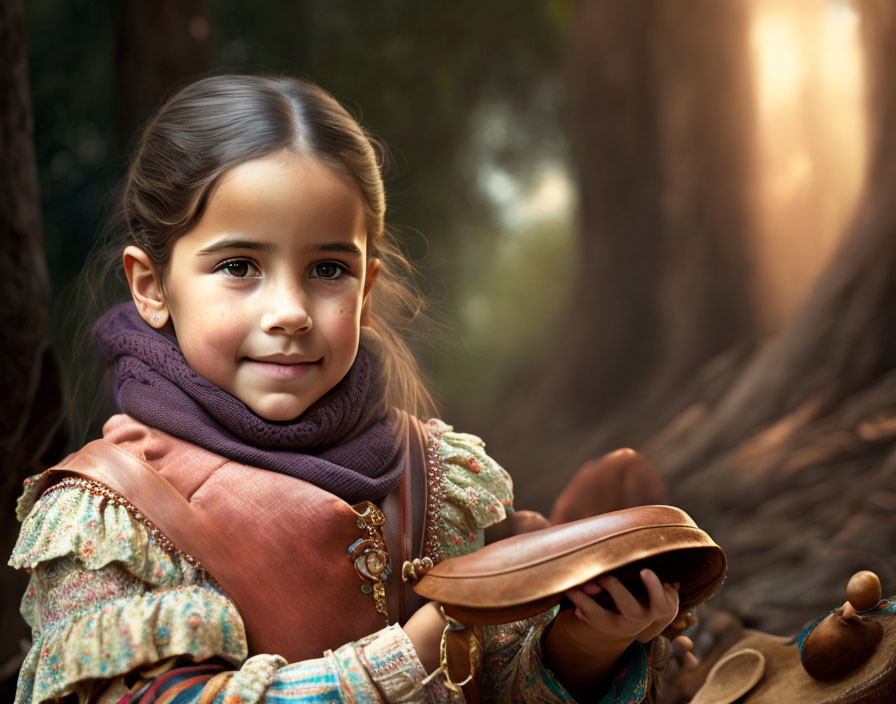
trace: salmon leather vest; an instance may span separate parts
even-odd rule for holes
[[[312,658],[381,629],[387,620],[377,607],[371,583],[360,574],[365,565],[383,556],[367,549],[379,537],[384,540],[391,563],[395,565],[384,585],[388,621],[403,623],[422,601],[400,578],[401,566],[422,551],[428,472],[438,472],[432,457],[428,466],[426,451],[427,429],[421,421],[406,415],[407,450],[404,472],[400,487],[376,506],[370,504],[367,519],[341,498],[301,479],[235,462],[143,424],[126,415],[115,415],[104,425],[103,438],[89,443],[41,475],[41,491],[70,475],[97,482],[149,528],[150,540],[170,551],[179,551],[211,576],[233,601],[243,620],[250,654],[277,653],[291,662]],[[370,527],[370,511],[385,519],[385,525]]]

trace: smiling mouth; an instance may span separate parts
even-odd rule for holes
[[[320,364],[321,359],[306,361],[276,361],[268,359],[260,359],[247,358],[247,360],[255,370],[264,375],[279,380],[293,380],[301,377],[310,369]]]

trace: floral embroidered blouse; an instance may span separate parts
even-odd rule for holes
[[[83,700],[110,702],[199,702],[202,686],[212,675],[199,676],[198,668],[167,684],[166,691],[134,693],[133,673],[140,673],[145,683],[177,664],[215,660],[227,683],[213,701],[224,704],[287,703],[319,701],[385,702],[456,702],[464,699],[446,688],[440,677],[421,684],[426,675],[406,634],[395,624],[314,659],[290,664],[277,654],[249,657],[243,624],[235,605],[208,574],[177,554],[163,550],[141,522],[125,507],[66,479],[38,497],[38,475],[27,480],[16,512],[23,525],[9,565],[32,572],[30,582],[21,604],[21,612],[32,629],[33,644],[20,671],[15,704],[37,704],[75,693]],[[512,510],[512,485],[508,474],[486,454],[480,438],[457,432],[439,421],[429,422],[436,438],[444,492],[434,535],[444,557],[466,554],[483,546],[483,529],[501,520]],[[480,628],[484,657],[480,691],[485,702],[564,702],[573,700],[540,659],[540,636],[554,614],[550,612],[541,617],[503,626]],[[625,704],[642,701],[647,687],[647,661],[643,648],[636,643],[626,652],[608,691],[594,699],[602,704]]]

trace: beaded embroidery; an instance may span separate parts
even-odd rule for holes
[[[425,451],[426,477],[426,505],[424,538],[421,557],[406,561],[402,564],[401,577],[403,581],[416,581],[444,557],[444,551],[438,537],[438,523],[445,498],[447,493],[443,484],[443,473],[439,455],[442,437],[442,427],[437,420],[429,420],[426,424],[428,430]]]
[[[439,450],[441,442],[441,432],[438,422],[431,420],[426,423],[429,430],[425,455],[427,476],[427,504],[425,522],[426,526],[423,548],[423,559],[429,558],[432,562],[437,563],[443,558],[443,550],[437,535],[437,523],[439,519],[446,493],[442,480],[442,471],[439,456]]]
[[[59,490],[69,487],[75,487],[93,494],[102,497],[112,504],[123,508],[135,519],[144,525],[152,543],[158,546],[168,554],[180,557],[199,570],[204,570],[200,562],[189,554],[181,550],[151,521],[124,497],[107,486],[98,481],[81,477],[69,476],[51,486],[43,494],[48,495]]]

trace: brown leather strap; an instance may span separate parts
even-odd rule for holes
[[[393,568],[400,572],[403,564],[412,558],[412,536],[410,494],[410,481],[412,473],[412,463],[408,462],[399,487],[400,495],[401,546],[400,563]],[[400,611],[400,622],[404,624],[409,616],[406,609],[407,591],[403,583],[399,591]]]
[[[336,496],[302,480],[231,462],[218,466],[187,499],[154,467],[106,440],[94,441],[57,467],[46,472],[43,480],[48,484],[70,473],[98,481],[126,499],[180,550],[196,558],[215,577],[237,606],[246,628],[250,653],[280,653],[291,662],[309,658],[375,631],[384,625],[371,596],[362,592],[359,579],[346,548],[363,535],[352,508]]]
[[[407,511],[409,540],[411,554],[409,559],[423,556],[424,536],[426,527],[425,520],[427,513],[427,489],[428,471],[426,457],[428,432],[426,424],[412,416],[408,429],[408,449],[409,483],[406,499],[410,504]],[[402,582],[408,616],[418,609],[425,601],[414,591],[412,582]]]
[[[203,514],[192,511],[186,498],[182,495],[154,469],[133,455],[115,445],[102,440],[97,440],[87,444],[80,452],[69,457],[62,465],[49,469],[41,478],[41,490],[67,475],[75,474],[100,482],[141,509],[148,519],[158,526],[180,526],[181,530],[168,529],[165,534],[178,548],[191,555],[214,553],[219,550],[205,524]],[[181,541],[181,533],[192,535],[193,541]],[[192,549],[185,544],[192,543]]]
[[[405,623],[410,615],[407,611],[407,597],[400,575],[404,561],[410,559],[410,550],[406,523],[407,519],[406,495],[411,472],[410,463],[406,461],[399,487],[380,502],[382,510],[386,518],[383,534],[392,565],[392,573],[386,586],[387,603],[391,622]]]
[[[413,557],[421,557],[423,553],[424,540],[426,527],[425,522],[428,501],[427,488],[428,483],[427,448],[427,440],[430,434],[425,424],[417,418],[412,418],[408,431],[408,445],[409,463],[411,467],[410,486],[411,517],[412,535],[411,552]]]
[[[398,489],[383,500],[381,506],[386,518],[384,536],[392,561],[393,573],[387,585],[387,597],[391,614],[397,614],[399,623],[403,624],[419,607],[424,601],[413,591],[412,585],[401,580],[401,570],[404,562],[421,555],[423,543],[424,519],[426,512],[426,495],[425,490],[427,477],[426,454],[426,426],[419,420],[406,414],[399,422],[405,426],[399,431],[404,433],[407,457],[404,473]]]
[[[386,585],[387,608],[390,615],[390,622],[396,622],[403,623],[403,614],[405,609],[401,586],[400,572],[402,563],[400,562],[401,544],[401,531],[400,514],[401,510],[400,489],[389,494],[380,502],[380,506],[385,516],[386,520],[383,530],[383,536],[392,566],[392,573]]]

